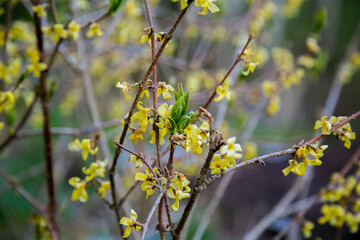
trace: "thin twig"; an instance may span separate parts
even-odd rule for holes
[[[41,203],[37,201],[34,197],[32,197],[28,191],[27,191],[15,181],[12,178],[12,177],[7,174],[1,169],[0,170],[0,174],[6,181],[8,183],[12,186],[14,190],[18,193],[34,207],[46,220],[47,218],[46,212],[45,210]]]
[[[50,7],[52,14],[55,24],[59,23],[58,22],[58,18],[56,13],[56,9],[55,5],[54,0],[49,0],[50,6]]]
[[[39,89],[44,123],[43,126],[43,130],[45,150],[46,176],[47,182],[47,188],[49,201],[48,206],[49,226],[51,230],[52,238],[56,240],[59,239],[59,229],[57,221],[56,199],[55,194],[55,188],[53,172],[52,145],[51,147],[50,117],[48,102],[47,77],[48,69],[40,72],[40,85]],[[39,52],[40,58],[40,62],[43,62],[44,58],[44,48],[43,37],[41,27],[41,18],[38,17],[36,13],[34,13],[33,16],[34,17],[35,31],[37,42],[37,47]],[[38,5],[42,1],[36,0],[34,5]]]
[[[221,86],[226,80],[232,72],[236,66],[242,59],[242,57],[251,40],[255,38],[255,35],[251,34],[249,34],[249,37],[244,47],[241,52],[240,52],[230,68],[218,85],[215,88],[207,101],[203,106],[203,108],[207,108],[212,101],[214,99],[216,95],[216,91],[217,87]]]
[[[160,203],[161,200],[164,195],[164,193],[162,190],[159,195],[155,201],[149,213],[147,219],[146,217],[146,221],[143,225],[143,228],[142,233],[140,239],[141,240],[143,240],[144,239],[149,226],[150,221],[156,209]]]

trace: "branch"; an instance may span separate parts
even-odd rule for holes
[[[150,221],[156,209],[160,203],[161,200],[164,195],[164,192],[162,191],[160,191],[160,193],[153,205],[147,218],[146,217],[146,221],[143,226],[143,230],[141,235],[140,240],[144,240],[146,232],[147,232]]]
[[[46,220],[47,218],[46,212],[45,210],[41,203],[39,203],[36,199],[31,196],[27,190],[25,190],[22,186],[18,185],[16,181],[15,181],[1,169],[0,170],[0,174],[6,181],[8,183],[12,186],[15,191],[19,194],[33,206]]]
[[[221,86],[229,76],[232,72],[236,66],[242,59],[242,57],[251,40],[255,38],[255,35],[251,34],[249,34],[249,37],[244,47],[241,52],[240,52],[230,68],[226,74],[220,82],[215,88],[207,101],[203,106],[203,108],[207,108],[212,101],[215,97],[216,95],[216,91],[217,87]]]

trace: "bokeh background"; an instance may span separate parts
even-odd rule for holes
[[[270,1],[218,0],[219,13],[202,16],[195,13],[200,10],[192,6],[158,64],[159,80],[175,85],[181,81],[191,94],[190,109],[195,109],[206,101],[209,93],[231,65],[237,50],[242,48],[251,30],[257,30],[257,36],[252,45],[261,62],[252,75],[244,80],[239,79],[239,72],[246,67],[242,64],[232,76],[232,100],[213,103],[208,110],[215,116],[216,126],[228,137],[236,136],[240,140],[247,131],[255,110],[259,120],[248,140],[256,143],[259,155],[288,148],[301,141],[310,139],[314,134],[314,121],[320,118],[332,84],[338,77],[337,73],[344,62],[348,61],[349,44],[353,42],[350,53],[358,51],[360,32],[360,0],[306,0],[288,16],[283,15],[283,5],[293,4],[303,1]],[[120,121],[129,109],[130,102],[125,100],[122,91],[114,86],[119,82],[135,83],[141,79],[151,60],[149,44],[140,45],[139,41],[147,24],[143,1],[137,0],[124,0],[122,7],[115,15],[100,22],[105,36],[82,41],[85,51],[79,52],[76,44],[70,40],[64,43],[49,75],[49,81],[55,90],[50,102],[51,116],[51,125],[58,134],[53,134],[53,145],[55,165],[55,178],[61,230],[63,239],[116,239],[117,229],[115,218],[112,213],[93,192],[89,191],[90,197],[88,203],[70,202],[72,187],[67,183],[71,176],[82,176],[81,168],[90,163],[82,161],[81,154],[68,151],[68,143],[75,138],[92,138],[95,133],[92,129],[93,121],[87,98],[89,89],[84,86],[84,76],[79,69],[82,62],[86,62],[101,119],[106,125],[102,133],[106,138],[106,147],[111,157],[115,148],[111,141],[117,139],[122,129]],[[235,174],[210,220],[203,239],[241,239],[263,216],[267,214],[298,178],[295,174],[284,177],[281,170],[287,166],[288,157],[267,160],[266,166],[254,165],[242,169]],[[281,95],[281,111],[269,118],[263,108],[258,107],[261,100],[261,84],[264,80],[273,78],[275,68],[271,53],[273,47],[283,47],[290,50],[296,58],[306,51],[306,40],[313,30],[315,14],[322,8],[327,9],[327,25],[319,35],[318,42],[325,60],[323,68],[308,72],[300,84],[283,91]],[[38,103],[25,127],[19,132],[17,137],[0,153],[1,168],[11,176],[41,202],[46,202],[46,193],[43,145],[41,130],[42,118],[40,104]],[[0,183],[0,239],[34,239],[34,226],[29,217],[34,213],[33,208],[24,200],[1,178]],[[21,60],[23,68],[27,65],[24,49],[35,43],[29,1],[14,1],[13,24],[8,51]],[[329,137],[323,142],[330,147],[325,153],[322,166],[314,168],[314,175],[307,195],[311,196],[327,183],[331,173],[340,169],[359,146],[359,140],[353,141],[350,151],[334,137]],[[334,111],[334,116],[348,116],[360,109],[360,73],[355,73],[343,87]],[[168,0],[151,0],[156,32],[167,31],[178,14],[181,5]],[[16,108],[5,117],[9,128],[22,115],[32,98],[37,79],[30,76],[21,86],[17,95]],[[202,193],[188,228],[187,239],[192,239],[207,207],[215,194],[218,186],[217,181]],[[107,1],[72,0],[79,4],[74,18],[81,23],[100,15],[108,5]],[[202,158],[191,154],[187,157],[184,150],[177,149],[175,166],[189,174],[189,179],[193,180]],[[145,201],[145,194],[138,189],[129,199],[128,207],[136,207],[140,221],[144,221],[155,195]],[[120,157],[118,170],[123,189],[129,188],[133,184],[134,167],[127,162],[129,155],[124,152]],[[132,141],[126,140],[125,145],[151,156],[155,154],[153,145],[149,145],[150,136],[148,132],[146,139],[135,146]],[[313,239],[332,239],[337,230],[326,225],[322,226],[317,224],[313,234]],[[270,2],[275,6],[269,18],[264,20],[259,30],[254,19],[260,8]],[[64,23],[73,17],[69,8],[69,1],[57,0],[56,4],[60,21]],[[287,217],[277,221],[262,235],[261,239],[269,239],[288,224],[291,218]],[[4,30],[7,1],[1,0],[0,30]],[[320,215],[318,205],[305,216],[314,222]],[[150,227],[149,239],[158,239],[153,223]],[[359,119],[352,123],[353,130],[358,135],[360,128]],[[348,229],[344,227],[344,239],[358,239],[355,235],[347,234]],[[53,43],[47,38],[45,51],[50,52]],[[107,158],[106,150],[100,148],[100,159]],[[143,101],[145,106],[151,104],[150,99]],[[4,129],[1,136],[7,135]]]

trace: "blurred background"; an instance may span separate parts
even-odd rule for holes
[[[240,73],[247,67],[242,63],[231,75],[232,100],[212,103],[209,109],[215,119],[215,124],[227,139],[235,135],[245,151],[245,157],[251,157],[289,148],[303,140],[310,140],[315,133],[314,124],[323,114],[334,108],[334,116],[348,116],[360,109],[360,76],[356,68],[349,74],[345,64],[351,64],[353,55],[359,51],[360,35],[360,1],[356,0],[273,0],[219,0],[215,3],[222,11],[204,16],[196,14],[202,9],[192,6],[181,23],[158,65],[159,80],[176,86],[180,81],[190,93],[190,109],[195,110],[206,101],[211,91],[230,67],[237,52],[242,49],[251,31],[257,36],[250,46],[254,52],[254,57],[259,64],[249,77],[243,78]],[[96,100],[96,107],[104,127],[102,133],[106,143],[100,147],[99,158],[111,160],[115,148],[111,141],[118,139],[122,129],[120,122],[129,109],[131,100],[126,101],[120,89],[115,87],[117,82],[137,83],[142,78],[151,61],[151,50],[149,44],[140,45],[140,39],[148,25],[143,0],[125,0],[117,13],[99,23],[104,32],[104,36],[90,39],[85,37],[77,42],[67,40],[62,45],[48,79],[53,92],[50,102],[56,189],[62,239],[115,239],[117,235],[116,221],[112,211],[91,190],[88,203],[71,202],[72,187],[67,183],[70,177],[83,175],[81,168],[90,164],[81,160],[81,153],[68,151],[68,144],[75,138],[91,138],[95,136],[93,112],[88,99],[93,96]],[[284,177],[281,170],[288,166],[289,157],[266,160],[266,166],[252,165],[238,171],[223,186],[218,180],[201,194],[184,239],[195,239],[200,236],[198,230],[204,220],[204,214],[221,186],[223,193],[215,205],[201,239],[242,239],[278,202],[299,177],[293,174]],[[11,176],[41,202],[47,202],[46,193],[43,141],[41,133],[42,120],[41,107],[37,102],[26,125],[18,132],[17,137],[0,152],[1,169]],[[30,219],[35,210],[10,187],[4,179],[0,178],[0,239],[34,239],[34,225]],[[294,61],[304,54],[310,54],[315,60],[315,65],[305,70],[305,74],[300,83],[282,88],[280,95],[281,106],[278,112],[269,115],[269,98],[262,96],[262,82],[266,80],[277,81],[279,77],[279,67],[273,56],[275,47],[287,48],[292,54]],[[25,69],[27,64],[26,49],[35,44],[31,11],[31,4],[27,1],[13,1],[13,18],[7,48],[9,59],[19,59],[21,69]],[[359,140],[353,140],[351,149],[347,149],[335,136],[330,136],[322,143],[330,146],[322,159],[322,166],[313,168],[312,180],[298,199],[318,193],[321,187],[327,184],[331,173],[339,171],[359,147]],[[108,7],[108,1],[88,0],[55,0],[59,21],[64,24],[71,18],[83,23],[103,13]],[[4,138],[31,103],[38,78],[29,76],[16,93],[16,106],[1,117],[7,123],[0,136]],[[150,0],[156,32],[167,32],[180,12],[180,3],[167,0]],[[178,148],[175,157],[175,168],[187,173],[191,182],[205,156],[186,155],[185,150]],[[143,223],[156,196],[150,196],[146,202],[144,192],[138,189],[129,198],[128,209],[136,207],[139,219]],[[119,182],[125,190],[133,184],[134,166],[128,163],[129,154],[123,153],[119,160]],[[289,225],[293,214],[273,221],[258,239],[270,239]],[[144,140],[135,145],[132,141],[126,140],[124,145],[150,156],[155,155],[154,146],[149,144],[150,134],[146,133]],[[312,239],[332,239],[337,230],[327,225],[316,224]],[[326,24],[322,31],[315,33],[316,15],[322,8],[327,10]],[[4,32],[8,1],[1,0],[0,9],[0,30]],[[306,42],[309,37],[316,39],[321,51],[315,54],[310,52]],[[318,204],[305,216],[316,223],[320,213]],[[360,236],[352,235],[344,225],[343,239],[356,239]],[[159,239],[152,223],[147,239]],[[359,119],[352,122],[353,131],[358,135],[360,128]],[[45,51],[48,55],[54,44],[47,37]],[[182,200],[179,212],[172,217],[175,221],[184,208],[186,200]],[[335,100],[328,109],[323,109],[329,98]],[[302,235],[295,232],[289,239],[302,239]],[[142,100],[144,105],[151,106],[151,98]],[[70,11],[68,2],[75,2],[76,8]],[[338,89],[339,99],[334,92],[330,93],[331,88]],[[85,84],[88,79],[92,85],[91,89]],[[159,101],[173,104],[173,98],[165,101]]]

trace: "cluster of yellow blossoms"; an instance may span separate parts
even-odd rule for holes
[[[200,12],[197,13],[201,15],[205,15],[208,13],[208,9],[209,10],[213,13],[219,12],[221,10],[213,3],[217,1],[218,0],[195,0],[195,6],[197,7],[201,7],[204,9]],[[183,9],[187,7],[188,5],[188,0],[180,0],[181,5],[181,9]],[[170,1],[176,2],[180,1],[178,0],[172,0]]]
[[[239,159],[243,156],[241,155],[243,154],[237,153],[242,151],[240,144],[236,144],[236,137],[232,137],[227,140],[225,145],[220,148],[220,154],[215,154],[213,158],[213,160],[210,164],[211,174],[219,174],[227,170],[228,167],[231,167],[236,165],[236,163],[235,159]]]
[[[86,175],[84,181],[78,177],[73,177],[69,179],[69,184],[75,188],[72,193],[71,201],[78,201],[85,202],[88,200],[88,196],[86,188],[90,186],[95,187],[95,184],[98,183],[98,187],[97,192],[101,198],[104,198],[108,189],[110,189],[110,182],[101,180],[99,178],[105,178],[106,167],[108,164],[107,160],[102,161],[98,160],[93,161],[88,168],[84,167],[82,169],[83,173]],[[83,160],[87,160],[89,153],[95,155],[98,151],[98,149],[93,141],[89,139],[83,139],[80,143],[80,139],[76,139],[69,143],[69,151],[82,151],[82,156]]]
[[[274,2],[272,1],[267,1],[258,9],[250,25],[250,31],[256,35],[258,35],[260,32],[265,26],[268,21],[271,20],[271,19],[275,12],[276,8],[276,6]]]
[[[73,20],[68,25],[66,29],[63,24],[56,24],[53,26],[46,26],[42,27],[42,31],[45,33],[46,37],[48,37],[52,36],[52,41],[55,42],[59,42],[61,38],[62,39],[66,39],[66,38],[70,37],[74,40],[77,40],[79,36],[79,32],[81,28],[80,24]]]
[[[302,176],[305,174],[307,166],[320,166],[323,162],[319,159],[324,156],[323,151],[327,149],[328,145],[323,145],[319,147],[318,148],[318,143],[311,145],[303,145],[299,147],[297,147],[297,149],[294,155],[294,159],[290,160],[289,161],[289,166],[282,170],[283,174],[286,176],[291,172],[292,172],[300,176]],[[310,159],[311,156],[314,159]]]
[[[351,146],[351,140],[355,140],[355,132],[352,132],[351,126],[350,123],[347,123],[333,131],[332,132],[332,129],[335,125],[335,127],[343,121],[347,119],[348,118],[343,116],[337,117],[333,116],[328,120],[327,121],[328,117],[326,115],[319,120],[316,121],[314,129],[318,129],[321,128],[322,130],[322,134],[325,135],[329,135],[333,132],[333,134],[337,136],[342,141],[344,141],[344,146],[349,149]]]
[[[337,173],[332,174],[329,187],[320,191],[322,204],[321,210],[322,216],[318,220],[318,224],[323,224],[327,223],[332,226],[337,228],[341,228],[345,224],[347,225],[351,233],[356,233],[358,230],[358,226],[360,222],[360,185],[359,178],[360,176],[359,165],[357,165],[358,169],[355,174],[345,177]]]

